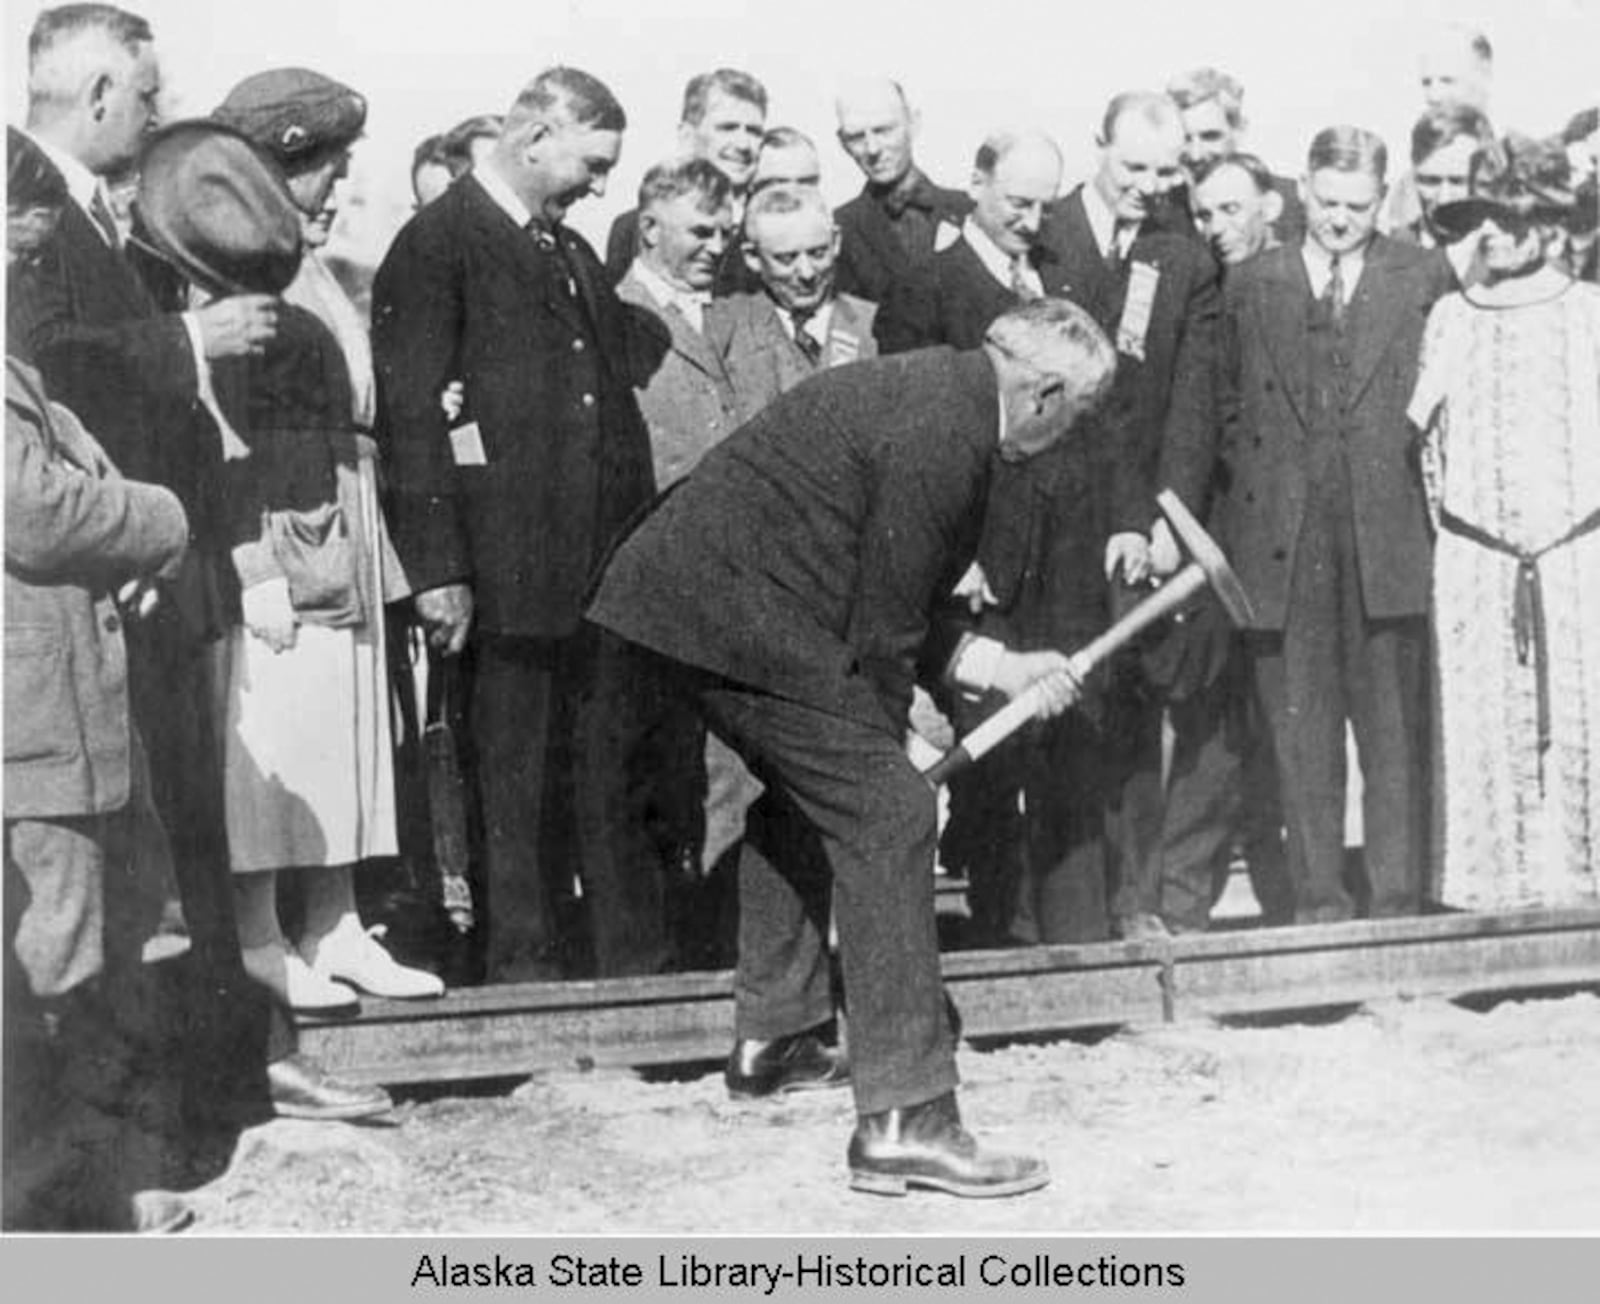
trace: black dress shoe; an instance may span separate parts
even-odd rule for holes
[[[1028,1156],[992,1152],[984,1149],[962,1125],[953,1091],[932,1101],[860,1117],[848,1149],[852,1189],[886,1195],[905,1195],[910,1187],[931,1188],[964,1197],[980,1198],[1018,1195],[1045,1186],[1051,1178],[1044,1161]]]
[[[744,1040],[736,1042],[725,1069],[725,1083],[733,1099],[756,1099],[784,1093],[832,1088],[847,1084],[849,1080],[848,1064],[840,1051],[825,1045],[814,1031],[809,1030],[768,1041]]]
[[[195,1210],[180,1194],[170,1191],[153,1189],[134,1193],[130,1200],[130,1213],[133,1231],[138,1234],[155,1235],[179,1233],[195,1223]]]
[[[383,1088],[351,1082],[335,1077],[310,1057],[297,1053],[272,1062],[268,1067],[268,1077],[273,1109],[278,1116],[319,1121],[353,1120],[386,1113],[393,1109],[393,1101]]]

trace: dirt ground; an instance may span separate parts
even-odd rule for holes
[[[497,1093],[405,1099],[390,1123],[367,1126],[274,1122],[245,1135],[229,1172],[196,1195],[199,1233],[932,1233],[1388,1230],[1600,1231],[1600,995],[1504,1002],[1482,1013],[1438,1000],[1369,1005],[1334,1021],[1247,1027],[1182,1025],[1126,1030],[1102,1039],[962,1050],[963,1109],[972,1128],[993,1143],[1043,1152],[1055,1176],[1048,1190],[1018,1199],[976,1202],[923,1193],[898,1200],[851,1193],[845,1183],[844,1151],[853,1115],[847,1091],[767,1103],[731,1104],[716,1073],[656,1082],[628,1072],[541,1076]]]

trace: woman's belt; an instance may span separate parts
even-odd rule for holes
[[[1441,528],[1486,548],[1514,558],[1518,562],[1513,609],[1513,632],[1519,664],[1527,665],[1531,655],[1535,668],[1541,793],[1543,788],[1543,757],[1550,740],[1550,711],[1547,633],[1541,578],[1538,563],[1546,555],[1600,528],[1600,509],[1596,509],[1556,539],[1533,551],[1518,547],[1445,510],[1441,512]]]

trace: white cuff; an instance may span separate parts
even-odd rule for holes
[[[979,692],[985,692],[992,688],[1000,660],[1006,653],[1006,647],[996,639],[973,636],[963,641],[953,661],[950,673],[952,679],[959,687]]]

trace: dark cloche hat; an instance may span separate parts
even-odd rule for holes
[[[1545,220],[1564,225],[1572,219],[1579,203],[1564,145],[1559,139],[1537,139],[1514,132],[1480,150],[1473,158],[1470,174],[1470,197],[1442,205],[1433,212],[1433,223],[1448,241],[1463,238],[1488,219],[1509,217],[1518,221]]]
[[[351,88],[322,74],[303,68],[279,68],[256,74],[237,84],[211,115],[218,121],[240,130],[286,167],[330,149],[348,146],[361,136],[367,116],[367,99]]]
[[[268,158],[246,136],[209,119],[173,123],[152,135],[142,156],[138,194],[139,212],[155,250],[206,289],[228,293],[280,293],[295,277],[301,261],[301,219],[284,179]]]

